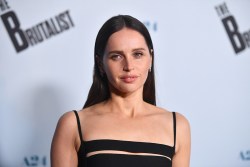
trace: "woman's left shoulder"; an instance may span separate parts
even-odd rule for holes
[[[179,128],[185,128],[183,127],[189,128],[190,127],[188,119],[182,114],[178,112],[174,112],[176,116],[176,122],[177,126],[181,127]]]
[[[181,150],[187,150],[188,153],[190,151],[191,139],[191,133],[190,124],[187,118],[182,114],[178,112],[175,112],[176,116],[176,152],[179,152]]]
[[[168,109],[157,106],[152,106],[152,108],[153,114],[154,112],[157,116],[158,115],[165,117],[172,118],[173,116],[173,112],[172,112],[169,110]]]
[[[156,107],[156,111],[157,110],[159,114],[163,115],[164,117],[169,119],[173,119],[174,114],[175,116],[176,126],[178,130],[179,131],[183,131],[181,132],[186,131],[188,134],[190,130],[190,125],[188,120],[182,113],[174,111],[171,111],[160,107]]]
[[[176,123],[177,127],[182,129],[183,128],[188,128],[190,127],[188,119],[182,114],[178,112],[174,111],[171,111],[167,109],[160,107],[151,105],[152,108],[150,109],[152,110],[154,114],[159,115],[164,118],[173,119],[173,115],[175,115]]]
[[[172,123],[174,118],[175,119],[176,131],[176,153],[179,152],[186,152],[189,154],[190,154],[191,136],[191,131],[189,122],[187,118],[182,113],[173,111],[170,111],[166,109],[158,107],[154,108],[159,112],[156,113],[160,114],[160,117],[157,118],[161,118],[164,122],[169,122],[171,125],[171,121]],[[185,150],[187,151],[182,151]]]
[[[174,114],[175,116],[177,124],[178,122],[181,126],[181,124],[185,125],[189,125],[189,121],[188,120],[184,115],[180,113],[175,111],[171,111],[167,109],[159,107],[156,107],[159,112],[160,113],[164,115],[173,117]]]

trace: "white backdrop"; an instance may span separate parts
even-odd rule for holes
[[[42,1],[22,0],[0,0],[0,150],[0,167],[49,167],[49,155],[52,136],[59,117],[65,112],[75,109],[81,109],[85,101],[92,79],[94,41],[97,33],[102,24],[110,17],[119,14],[129,14],[144,22],[150,31],[155,46],[155,59],[157,94],[157,105],[184,114],[190,122],[192,133],[192,144],[191,167],[250,167],[250,24],[250,0],[218,0],[202,1],[194,0],[162,1],[158,0],[136,1],[129,0],[123,1],[84,1],[76,0],[71,2],[64,0],[46,0]],[[59,14],[64,13],[68,10],[68,15],[62,15],[60,24],[64,26],[65,31],[52,33],[47,39],[43,33],[43,41],[33,45],[27,44],[26,48],[17,52],[7,31],[6,23],[20,46],[23,44],[18,32],[22,31],[27,38],[27,31],[40,24],[52,24],[51,19],[57,28],[59,24],[56,19]],[[230,20],[226,25],[230,31],[233,40],[238,48],[243,48],[236,54],[222,20],[232,16],[234,21]],[[14,11],[14,16],[6,17]]]

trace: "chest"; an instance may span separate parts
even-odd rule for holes
[[[148,141],[167,144],[172,143],[173,139],[173,129],[171,123],[165,119],[161,118],[151,117],[147,118],[147,117],[136,119],[126,119],[114,117],[95,117],[90,119],[84,123],[83,132],[85,140],[102,139],[118,139],[134,141]]]

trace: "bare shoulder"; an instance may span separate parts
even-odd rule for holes
[[[168,111],[170,110],[159,107],[155,106],[155,110],[159,112],[158,113],[168,116],[171,116],[172,118],[174,112],[176,116],[176,123],[179,124],[179,127],[189,127],[189,122],[187,118],[185,116],[178,112]]]
[[[72,111],[64,113],[60,118],[59,118],[55,132],[54,138],[65,138],[73,140],[76,136],[77,132],[77,123],[75,115],[73,111]]]
[[[183,152],[187,152],[184,154],[190,155],[191,139],[191,134],[190,125],[188,120],[185,116],[180,113],[176,112],[176,152],[178,155],[178,152],[182,152],[181,155]],[[186,151],[183,151],[184,150]]]
[[[59,118],[58,122],[58,126],[62,127],[63,128],[75,128],[77,124],[76,123],[76,117],[73,111],[70,111],[65,113]]]
[[[176,117],[176,123],[178,124],[178,128],[179,128],[183,129],[182,128],[186,129],[184,128],[189,128],[189,122],[187,118],[185,116],[178,112],[174,112],[167,109],[156,106],[149,104],[148,109],[149,107],[152,112],[152,113],[166,117],[172,119],[173,117],[173,113],[175,113]]]
[[[76,139],[77,131],[77,123],[76,118],[74,112],[70,111],[72,112],[67,112],[60,117],[58,121],[52,141],[51,146],[51,166],[69,166],[74,165],[72,166],[77,166],[77,154],[76,150],[80,147]]]
[[[169,120],[173,120],[173,113],[175,113],[176,125],[177,142],[177,144],[179,140],[181,144],[182,143],[183,143],[182,139],[186,139],[190,138],[190,125],[188,119],[182,114],[178,112],[169,111],[169,110],[159,107],[154,106],[154,111],[156,111],[155,113],[161,117],[164,121],[168,120],[166,121],[172,122]]]
[[[95,118],[97,116],[103,115],[107,112],[108,112],[105,106],[105,102],[101,102],[99,103],[98,103],[83,109],[78,111],[78,114],[80,118],[81,123],[85,124],[85,123],[90,121],[92,119],[90,118]]]
[[[186,134],[190,133],[190,125],[188,119],[183,115],[181,113],[175,112],[176,114],[176,121],[177,131],[178,129],[177,134],[179,130],[180,135],[181,134],[185,134],[188,135]]]
[[[95,105],[88,107],[78,111],[77,112],[79,116],[81,124],[82,123],[86,122],[84,121],[88,121],[88,119],[92,116],[94,116],[98,114],[98,106],[96,103]]]
[[[167,109],[156,106],[150,104],[150,107],[149,107],[152,112],[153,113],[162,117],[163,115],[163,119],[164,118],[168,117],[166,118],[171,119],[173,118],[173,114],[172,113],[174,112],[172,112]]]

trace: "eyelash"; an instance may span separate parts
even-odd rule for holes
[[[114,54],[116,55],[112,55],[111,58],[113,60],[117,60],[122,57],[120,56],[122,55]]]
[[[135,52],[134,55],[136,58],[141,58],[143,55],[143,53],[141,52]]]
[[[111,54],[110,58],[115,61],[119,60],[117,59],[122,59],[122,55],[116,54],[112,55]],[[137,59],[141,58],[144,54],[141,52],[136,52],[132,55]]]

